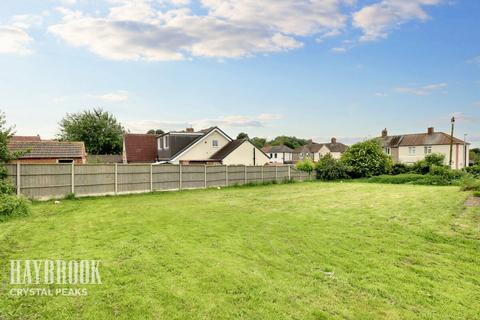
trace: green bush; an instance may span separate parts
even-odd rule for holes
[[[410,173],[411,174],[389,175],[384,175],[373,177],[368,179],[367,182],[375,183],[398,184],[404,184],[427,185],[437,185],[439,186],[456,185],[460,184],[458,180],[449,180],[442,176],[428,174],[424,175],[420,174]]]
[[[14,192],[14,188],[10,182],[6,180],[0,180],[0,194],[11,194]]]
[[[307,158],[298,162],[297,161],[296,167],[298,170],[308,172],[309,174],[309,176],[314,169],[315,169],[315,165],[313,161],[311,159]]]
[[[460,184],[461,186],[461,190],[466,191],[480,191],[480,179],[473,178],[472,176],[467,176],[462,179]]]
[[[480,191],[476,191],[472,194],[476,197],[480,197]]]
[[[317,179],[322,180],[330,181],[334,180],[347,179],[349,178],[347,167],[340,161],[333,158],[331,154],[327,154],[319,160],[319,161],[316,165]]]
[[[13,195],[4,194],[0,194],[0,221],[4,221],[9,218],[16,216],[25,216],[30,213],[30,209],[29,202],[26,198],[22,197],[18,197]]]
[[[480,178],[480,164],[476,164],[476,165],[468,167],[464,170],[473,176],[477,178]]]
[[[412,170],[412,166],[401,163],[397,163],[393,165],[391,172],[392,175],[397,175],[406,173],[410,173]]]
[[[440,176],[447,180],[453,181],[454,180],[458,180],[464,177],[466,174],[465,172],[458,170],[454,170],[447,166],[443,165],[431,165],[430,168],[429,174],[437,176]]]
[[[430,166],[436,165],[437,166],[443,166],[445,163],[445,155],[437,153],[434,153],[426,155],[424,161]]]
[[[357,143],[349,147],[343,154],[341,160],[349,169],[349,175],[354,178],[370,177],[390,173],[393,165],[391,158],[387,155],[384,152],[379,139],[372,139],[358,143]]]

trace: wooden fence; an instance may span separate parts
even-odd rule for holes
[[[309,178],[307,173],[297,170],[291,166],[241,166],[201,165],[162,165],[140,164],[88,164],[84,165],[64,164],[7,164],[9,178],[16,187],[17,193],[32,199],[41,200],[61,198],[72,192],[77,196],[96,196],[147,192],[167,190],[193,189],[239,185],[250,183],[258,183],[266,181],[305,180]]]

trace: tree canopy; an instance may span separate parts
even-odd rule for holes
[[[274,139],[268,142],[268,145],[276,146],[280,145],[284,145],[289,147],[293,149],[306,145],[308,142],[308,140],[295,137],[296,136],[279,136]]]
[[[86,110],[78,113],[68,114],[59,122],[60,128],[59,139],[63,141],[84,141],[87,153],[95,155],[102,154],[119,154],[122,152],[123,134],[125,131],[123,127],[112,114],[99,108],[91,110]]]
[[[153,134],[160,135],[166,133],[163,130],[159,129],[151,129],[147,131],[147,134]]]
[[[342,154],[341,161],[348,167],[350,174],[353,178],[369,177],[384,174],[390,172],[392,165],[392,159],[386,154],[385,154],[381,146],[379,139],[372,139],[366,141],[360,142],[352,145]]]
[[[247,133],[243,132],[242,132],[237,135],[237,139],[249,139],[249,137]]]

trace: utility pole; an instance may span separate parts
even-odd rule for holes
[[[466,140],[467,134],[464,134],[464,144],[463,148],[464,158],[464,168],[468,167],[469,165],[468,161],[469,162],[467,149],[467,145]]]
[[[450,167],[452,167],[452,163],[453,147],[453,142],[454,130],[455,118],[456,117],[452,116],[451,121],[451,128],[450,145],[450,150],[449,163]]]

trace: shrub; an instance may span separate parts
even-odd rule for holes
[[[10,182],[6,180],[0,180],[0,194],[11,194],[14,192],[14,188]]]
[[[413,167],[402,163],[397,163],[392,166],[391,174],[394,175],[402,174],[411,172]]]
[[[387,155],[384,152],[379,139],[373,139],[354,144],[349,147],[342,155],[342,161],[349,169],[349,173],[352,178],[370,177],[378,175],[385,174],[390,172],[393,164],[391,158]]]
[[[309,176],[314,169],[315,169],[315,165],[313,161],[311,159],[307,158],[298,162],[297,161],[296,168],[299,170],[304,171],[309,173]]]
[[[445,155],[437,153],[434,153],[426,155],[424,160],[428,166],[432,166],[434,165],[439,166],[443,166],[445,162]]]
[[[455,185],[459,184],[458,180],[449,180],[442,176],[427,174],[426,175],[410,173],[411,174],[389,175],[384,175],[373,177],[367,180],[367,182],[375,183],[398,184],[404,184],[427,185],[436,185],[440,186]]]
[[[72,192],[70,192],[66,194],[65,197],[66,200],[72,200],[76,199],[76,194]]]
[[[480,197],[480,191],[476,191],[472,194],[476,197]]]
[[[480,164],[476,164],[476,165],[468,167],[464,170],[470,174],[475,177],[480,178]]]
[[[319,160],[316,166],[317,179],[324,180],[331,180],[348,179],[349,177],[346,166],[340,161],[333,158],[331,154],[327,154]]]
[[[29,202],[26,198],[22,197],[18,197],[13,195],[4,194],[0,194],[0,221],[3,221],[11,217],[18,216],[27,216],[30,212]]]
[[[430,165],[424,160],[419,160],[412,165],[412,172],[419,174],[424,174],[422,175],[429,173],[430,169]]]
[[[450,181],[458,180],[462,178],[466,175],[465,172],[458,170],[454,170],[447,166],[443,165],[432,165],[430,168],[429,174],[443,177],[447,180],[452,180]]]
[[[461,190],[466,191],[480,191],[480,179],[477,179],[470,176],[467,176],[462,179],[460,184],[461,186]]]

